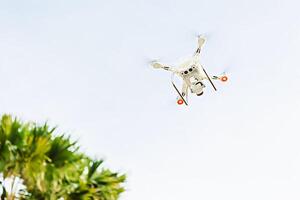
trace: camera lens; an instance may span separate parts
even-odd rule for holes
[[[192,68],[190,68],[189,71],[192,72]]]
[[[188,71],[184,71],[185,74],[188,74]]]

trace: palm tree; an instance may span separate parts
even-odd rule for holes
[[[122,184],[125,180],[125,175],[121,175],[114,173],[107,169],[98,169],[103,160],[94,160],[79,152],[79,146],[68,137],[64,135],[54,135],[55,128],[49,128],[47,124],[41,126],[34,123],[22,123],[8,115],[4,115],[1,119],[0,124],[0,175],[2,175],[2,179],[0,179],[0,188],[2,188],[1,200],[5,198],[9,200],[17,199],[43,199],[47,200],[68,199],[87,199],[114,200],[118,199],[120,193],[124,191]]]
[[[0,131],[0,170],[2,177],[1,185],[3,189],[2,198],[6,195],[8,199],[14,199],[14,191],[15,193],[14,187],[19,176],[19,172],[21,168],[20,161],[19,163],[20,157],[20,151],[22,151],[25,139],[26,134],[22,134],[22,132],[26,132],[27,125],[22,126],[17,120],[12,120],[11,116],[4,115],[1,120]],[[5,183],[10,183],[10,186],[5,187]],[[6,188],[10,188],[9,192]]]
[[[82,173],[83,177],[80,181],[77,188],[69,195],[65,199],[72,200],[86,200],[90,199],[101,200],[114,200],[118,199],[120,193],[121,193],[125,190],[119,185],[126,180],[124,175],[120,176],[119,177],[117,173],[113,173],[109,170],[104,170],[100,171],[98,170],[99,166],[103,163],[103,160],[93,160],[87,159],[88,163],[87,168],[87,172],[83,174]]]

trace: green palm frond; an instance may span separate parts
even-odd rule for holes
[[[93,175],[97,172],[97,170],[99,167],[103,162],[103,160],[93,160],[89,161],[91,162],[90,166],[88,168],[88,173],[87,178],[90,179],[94,176]]]
[[[122,185],[125,182],[126,176],[115,173],[101,167],[103,160],[94,160],[79,152],[79,147],[76,142],[72,141],[70,137],[65,135],[54,135],[55,128],[51,128],[46,124],[40,125],[33,123],[23,123],[9,115],[3,115],[0,121],[0,174],[4,179],[9,178],[15,179],[16,177],[21,180],[24,188],[18,191],[18,199],[23,200],[37,200],[35,199],[54,200],[60,199],[69,200],[88,200],[92,199],[99,200],[116,200],[124,189]],[[5,187],[0,183],[3,189],[1,200],[14,197],[16,194],[7,191]]]

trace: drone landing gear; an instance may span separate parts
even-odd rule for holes
[[[172,84],[174,88],[178,94],[180,98],[177,100],[177,104],[180,105],[184,104],[183,103],[187,106],[188,106],[187,102],[178,89],[174,83],[173,81]]]
[[[205,74],[210,83],[213,87],[216,92],[217,90],[215,86],[209,76],[204,68],[202,66],[203,71]]]

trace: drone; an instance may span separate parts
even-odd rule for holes
[[[204,80],[208,80],[211,85],[216,92],[217,90],[212,80],[219,80],[223,82],[227,82],[228,78],[224,72],[219,76],[212,76],[210,77],[204,68],[200,63],[200,53],[203,46],[206,40],[204,36],[201,35],[197,37],[198,41],[198,46],[193,56],[188,59],[182,63],[180,63],[178,67],[174,67],[160,63],[156,60],[151,61],[152,67],[158,69],[163,69],[167,71],[172,72],[171,81],[172,85],[178,94],[177,99],[177,104],[180,105],[184,104],[188,107],[188,95],[189,89],[192,94],[199,96],[203,95],[205,86],[203,82]],[[179,76],[182,80],[182,89],[180,92],[174,81],[174,76]]]

